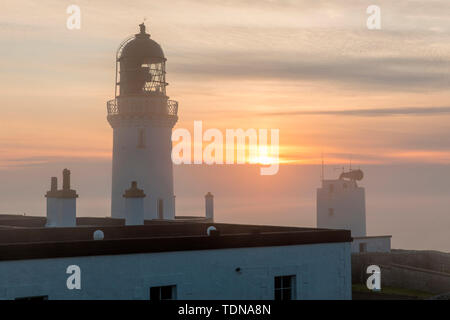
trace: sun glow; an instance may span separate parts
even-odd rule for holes
[[[249,163],[253,164],[270,165],[275,164],[279,164],[279,158],[269,155],[269,148],[266,146],[259,146],[258,151],[258,156],[249,159]]]

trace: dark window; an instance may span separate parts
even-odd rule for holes
[[[176,285],[172,285],[168,286],[150,287],[150,300],[157,300],[155,301],[164,300],[175,300],[176,298]]]
[[[328,210],[329,212],[329,216],[333,216],[334,214],[334,209],[333,208],[329,208]]]
[[[15,298],[15,300],[30,301],[39,301],[48,300],[48,296],[46,295],[42,296],[37,296],[21,297]]]
[[[367,250],[367,244],[365,243],[359,243],[359,252],[366,252]]]
[[[158,199],[158,208],[157,206],[158,214],[158,219],[163,219],[164,217],[163,213],[164,213],[163,203],[163,199]]]
[[[293,300],[295,296],[295,275],[290,275],[288,276],[278,276],[274,278],[275,283],[274,290],[275,300]]]

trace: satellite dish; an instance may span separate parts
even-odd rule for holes
[[[356,170],[352,170],[348,172],[344,172],[340,175],[339,179],[348,179],[352,181],[360,181],[363,179],[364,175],[362,170],[358,169]]]

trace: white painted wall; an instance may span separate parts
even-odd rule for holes
[[[114,123],[112,184],[112,200],[111,215],[115,218],[125,218],[125,201],[123,197],[124,192],[129,186],[132,181],[136,181],[147,196],[144,201],[144,212],[145,219],[157,219],[157,203],[159,198],[163,199],[164,207],[164,219],[175,219],[175,199],[173,189],[173,170],[171,156],[172,144],[171,140],[172,126],[165,121],[146,119],[133,118]],[[144,130],[144,147],[139,146],[140,129]]]
[[[126,215],[125,222],[126,225],[144,225],[144,197],[142,198],[131,197],[129,198],[125,198],[125,211]]]
[[[76,227],[76,198],[59,198],[59,205],[60,207],[57,218],[58,219],[57,226],[60,227]]]
[[[50,299],[149,299],[150,286],[177,285],[177,299],[274,299],[274,277],[281,275],[296,275],[296,299],[351,299],[351,268],[350,243],[331,243],[326,244],[299,245],[278,247],[247,248],[139,254],[11,261],[0,261],[0,299],[13,299],[17,297],[48,295]],[[66,286],[67,277],[66,268],[74,264],[81,268],[81,290],[69,290]],[[234,270],[238,267],[242,269],[239,273]]]
[[[334,180],[324,180],[321,188],[317,189],[317,228],[345,229],[350,230],[353,237],[357,237],[366,236],[365,198],[365,189],[357,186],[355,182],[338,179]],[[330,216],[330,209],[333,209],[333,214]]]
[[[47,197],[47,212],[46,219],[47,217],[46,227],[76,227],[76,198]]]
[[[61,199],[52,197],[48,197],[46,198],[47,206],[46,211],[47,209],[46,218],[47,219],[46,226],[49,227],[55,227],[57,226],[59,210],[60,209],[59,200]]]
[[[351,248],[352,253],[360,253],[360,243],[366,243],[366,252],[390,252],[391,248],[391,236],[377,236],[375,237],[360,237],[354,238],[352,243]]]

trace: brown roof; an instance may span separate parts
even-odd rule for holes
[[[124,219],[100,218],[77,218],[78,227],[68,228],[45,228],[45,218],[41,217],[9,216],[7,217],[0,215],[0,260],[14,260],[82,256],[124,254],[175,251],[217,249],[295,245],[321,243],[346,242],[352,241],[350,231],[307,228],[230,224],[180,219],[169,221],[159,220],[145,221],[145,225],[139,226],[124,226]],[[101,229],[104,234],[104,240],[93,240],[93,232]],[[211,224],[215,226],[219,233],[208,237],[206,230]]]

